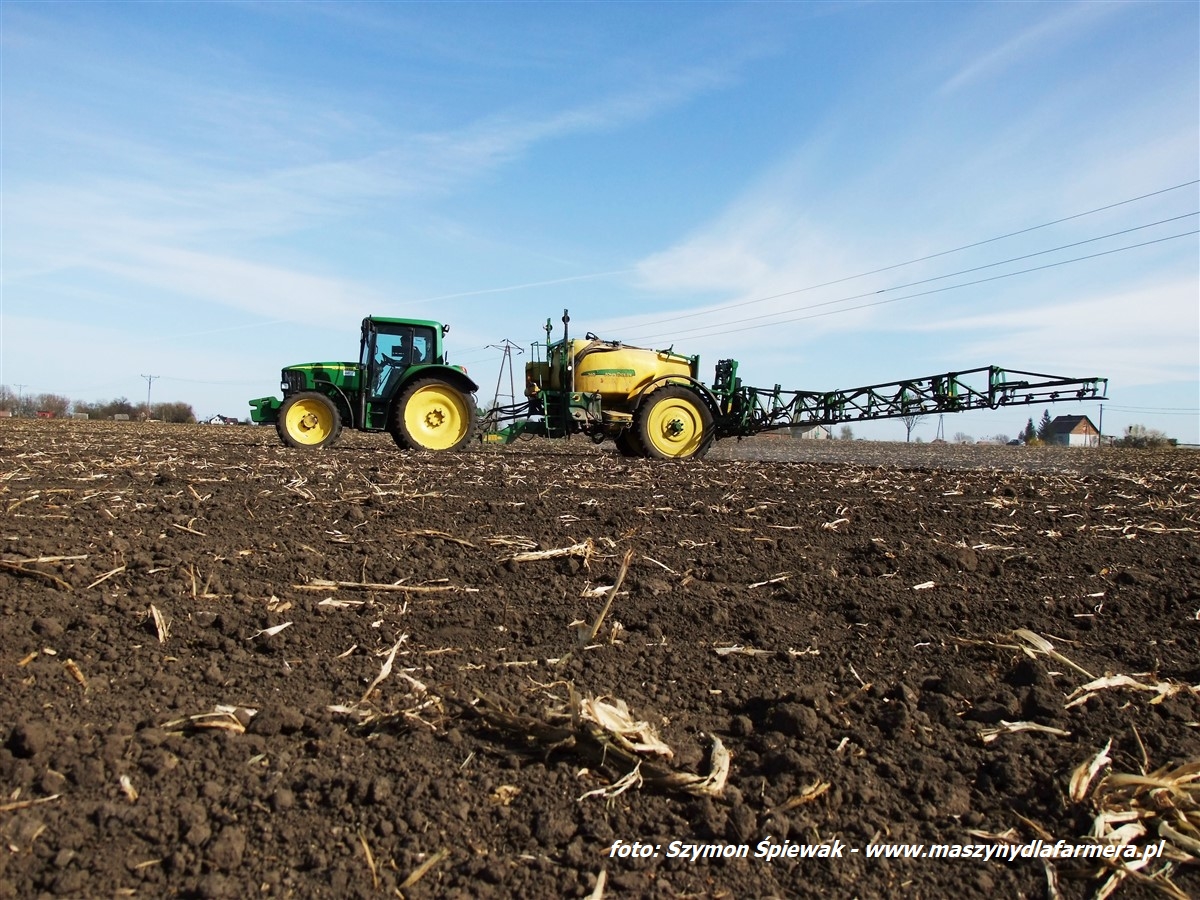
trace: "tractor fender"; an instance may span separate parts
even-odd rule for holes
[[[401,395],[408,385],[417,379],[434,377],[451,385],[466,394],[475,394],[478,390],[478,386],[460,367],[438,364],[412,366],[405,371],[403,381],[396,387],[392,400]]]

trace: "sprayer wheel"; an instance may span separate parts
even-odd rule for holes
[[[647,455],[638,438],[636,430],[631,427],[623,430],[615,437],[614,442],[621,456],[631,458],[645,457]]]
[[[714,438],[713,417],[709,407],[694,390],[678,385],[668,385],[651,392],[637,408],[634,425],[639,442],[648,457],[660,459],[700,458],[708,452]]]

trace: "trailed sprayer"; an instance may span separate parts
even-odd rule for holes
[[[389,431],[400,447],[435,450],[461,449],[478,428],[485,441],[505,443],[522,436],[565,437],[580,433],[599,443],[611,439],[624,456],[664,459],[701,458],[716,440],[780,429],[1064,401],[1106,399],[1107,378],[1072,378],[1012,370],[991,366],[836,391],[810,391],[744,386],[735,359],[719,360],[710,386],[701,381],[698,356],[638,347],[588,333],[582,338],[569,337],[569,313],[564,310],[562,338],[554,341],[552,320],[546,320],[546,341],[536,344],[525,368],[525,400],[476,414],[475,386],[462,368],[446,364],[441,343],[446,327],[421,320],[366,318],[358,363],[313,363],[283,369],[283,401],[270,397],[251,401],[253,421],[275,424],[285,445],[319,447],[332,445],[344,425],[365,431]],[[421,357],[404,342],[423,339]]]

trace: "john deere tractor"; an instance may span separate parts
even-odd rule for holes
[[[292,365],[281,369],[282,400],[272,396],[250,400],[253,422],[274,425],[285,446],[315,449],[333,446],[345,427],[368,432],[388,432],[401,449],[456,450],[471,440],[476,420],[475,385],[462,367],[447,364],[442,340],[449,327],[433,321],[377,317],[368,317],[362,321],[360,352],[358,362],[321,362]]]

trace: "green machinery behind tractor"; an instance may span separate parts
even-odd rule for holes
[[[363,321],[360,362],[295,365],[283,369],[283,401],[270,396],[251,401],[254,422],[275,424],[285,445],[316,448],[332,445],[344,425],[367,431],[388,431],[403,449],[453,450],[465,446],[479,425],[486,441],[506,443],[522,436],[566,437],[582,433],[598,443],[611,439],[624,456],[669,459],[701,458],[716,439],[748,436],[769,430],[1072,400],[1105,399],[1107,379],[1062,377],[988,367],[830,392],[765,389],[742,385],[736,360],[719,360],[711,388],[699,380],[699,357],[605,341],[590,333],[582,339],[569,338],[569,315],[564,310],[562,339],[552,340],[552,323],[547,319],[545,344],[535,343],[526,371],[525,401],[492,408],[479,420],[473,395],[478,388],[461,367],[446,365],[441,340],[447,328],[435,322],[371,317]]]

